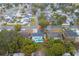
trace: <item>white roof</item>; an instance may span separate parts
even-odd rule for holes
[[[6,15],[5,18],[7,19],[11,19],[11,17]]]
[[[79,12],[79,9],[77,9],[73,12]]]

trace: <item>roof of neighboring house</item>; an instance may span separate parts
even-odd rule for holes
[[[79,27],[79,26],[75,25],[69,27],[71,28],[75,28]]]
[[[47,33],[48,37],[58,37],[62,38],[62,34],[60,33],[62,29],[62,27],[60,26],[48,26],[47,29],[48,30]]]
[[[8,29],[13,30],[14,30],[14,27],[12,26],[2,26],[1,28],[6,30],[10,30]]]
[[[29,38],[31,37],[31,34],[26,32],[27,31],[20,31],[20,34],[22,37]]]
[[[55,32],[62,32],[62,27],[60,26],[48,26],[47,29],[48,31]]]
[[[79,25],[75,26],[79,29]]]
[[[24,31],[31,34],[33,31],[31,27],[22,26],[21,29],[21,31]]]
[[[48,37],[58,37],[62,38],[62,37],[61,33],[57,32],[49,32],[48,30]]]
[[[65,30],[64,33],[65,37],[70,37],[71,38],[79,36],[77,34],[77,33],[71,30]]]
[[[46,30],[47,28],[47,30],[58,29],[62,29],[62,27],[60,26],[47,26]]]
[[[31,30],[31,27],[22,26],[21,29],[22,30]]]

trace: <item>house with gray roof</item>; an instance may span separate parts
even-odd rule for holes
[[[5,30],[9,30],[7,31],[14,30],[16,29],[12,26],[1,26],[0,29],[0,31]]]
[[[61,30],[62,28],[62,26],[54,26],[48,25],[50,26],[47,26],[46,30],[50,30],[48,31],[57,29]]]
[[[63,36],[65,40],[74,41],[78,40],[79,35],[76,35],[78,34],[74,31],[70,30],[65,30],[63,34]]]
[[[16,29],[12,26],[2,26],[3,31],[4,30],[9,30],[7,31],[11,30],[15,30]]]
[[[49,26],[45,29],[47,30],[47,34],[48,38],[61,39],[62,39],[62,32],[61,34],[62,27],[60,26]]]
[[[49,39],[50,38],[59,39],[62,39],[62,34],[59,32],[54,32],[48,31],[47,35]]]
[[[25,38],[29,38],[30,39],[31,38],[31,34],[25,31],[21,31],[19,32],[21,36]]]

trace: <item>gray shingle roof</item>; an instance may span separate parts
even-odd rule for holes
[[[64,33],[66,37],[77,37],[78,36],[77,33],[71,30],[65,30]]]
[[[62,29],[62,27],[60,26],[47,26],[46,30],[47,28],[47,30],[58,29]]]
[[[5,30],[14,30],[14,27],[12,26],[1,26],[0,29]]]
[[[29,38],[31,37],[31,34],[30,34],[25,31],[20,31],[20,34],[22,37]]]
[[[61,33],[57,32],[48,32],[48,37],[53,38],[55,37],[62,38],[62,37]]]

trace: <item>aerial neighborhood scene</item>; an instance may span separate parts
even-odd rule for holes
[[[0,56],[79,56],[79,4],[77,3],[0,3]]]

